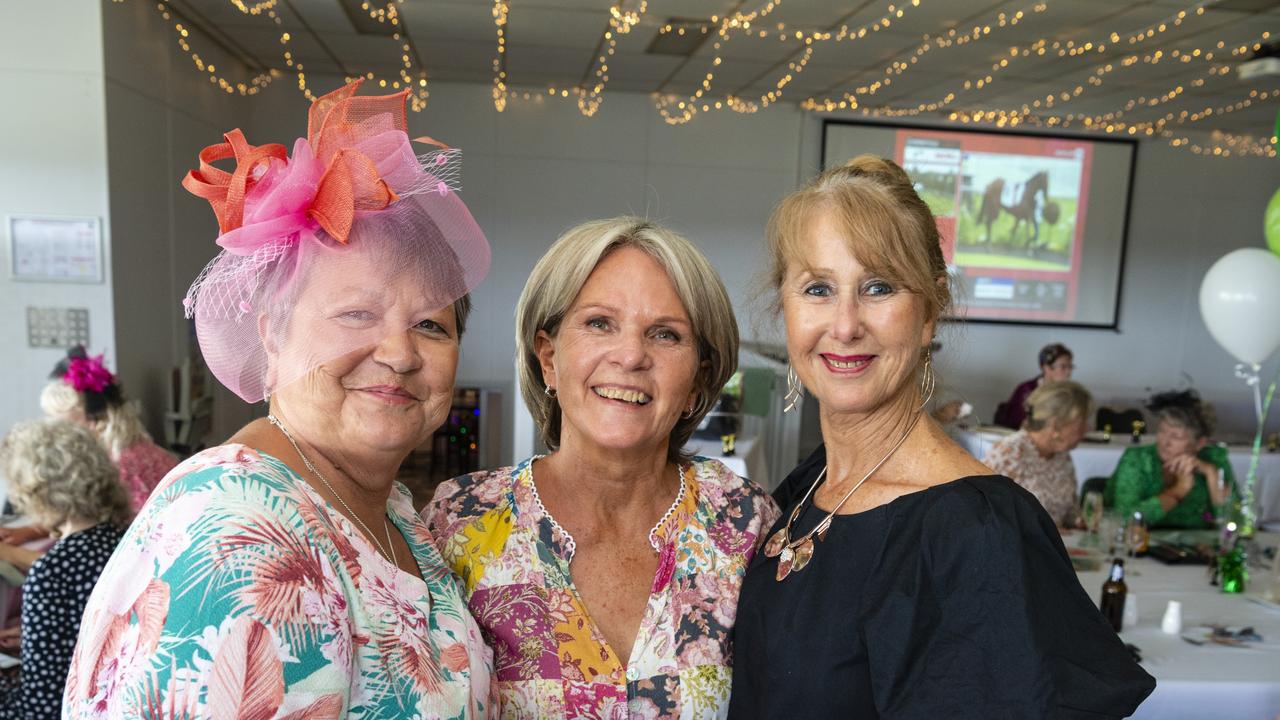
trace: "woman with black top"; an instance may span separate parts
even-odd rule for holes
[[[774,494],[784,512],[748,570],[739,600],[729,718],[1095,718],[1127,716],[1153,690],[1155,681],[1138,666],[1080,586],[1053,522],[1030,493],[971,458],[922,411],[934,384],[929,351],[938,319],[949,307],[947,273],[934,220],[902,169],[890,161],[864,155],[826,173],[782,201],[770,220],[771,279],[786,326],[790,398],[806,389],[818,400],[824,445],[798,467]]]

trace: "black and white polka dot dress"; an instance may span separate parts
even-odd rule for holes
[[[31,720],[60,718],[62,696],[85,605],[103,569],[123,534],[123,530],[106,523],[66,536],[32,565],[23,586],[21,616],[21,669],[18,675],[4,678],[0,692],[0,720],[15,718]]]

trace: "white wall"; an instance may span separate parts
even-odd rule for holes
[[[7,2],[0,6],[0,82],[7,98],[0,116],[0,221],[10,214],[26,214],[98,217],[102,221],[105,257],[109,263],[112,249],[108,192],[100,0],[66,0],[58,5],[56,21],[50,18],[50,7],[41,3]],[[80,307],[89,308],[91,349],[106,352],[108,364],[115,367],[116,349],[111,276],[101,284],[64,284],[11,281],[7,221],[0,228],[3,266],[0,270],[0,418],[0,433],[7,432],[14,422],[39,416],[38,392],[64,351],[27,347],[26,307]]]
[[[247,124],[251,99],[227,94],[206,80],[176,43],[171,23],[166,23],[150,2],[104,3],[102,14],[105,62],[106,122],[112,235],[116,239],[112,264],[115,278],[113,299],[117,321],[116,348],[119,372],[126,394],[142,402],[149,429],[157,439],[162,438],[161,420],[168,398],[167,383],[171,369],[196,350],[179,304],[193,278],[216,253],[217,222],[208,203],[184,191],[179,183],[188,170],[198,167],[198,151],[221,141],[224,132]],[[252,409],[216,383],[214,427],[206,443],[220,443],[249,419]],[[234,78],[244,77],[245,68],[203,37],[192,37],[203,59]]]

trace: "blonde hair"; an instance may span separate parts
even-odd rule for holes
[[[1093,401],[1091,394],[1080,384],[1070,381],[1046,382],[1032,392],[1026,401],[1027,411],[1024,428],[1030,431],[1039,431],[1055,425],[1061,427],[1090,415]]]
[[[934,216],[916,192],[907,172],[891,160],[871,155],[859,155],[842,166],[827,170],[802,188],[785,197],[775,208],[767,225],[768,279],[774,291],[774,310],[779,310],[778,294],[790,264],[806,262],[801,245],[816,217],[825,211],[848,240],[848,250],[867,270],[916,294],[923,298],[927,320],[935,320],[950,308],[952,300],[945,261]]]
[[[9,482],[9,496],[15,507],[30,516],[39,524],[55,530],[69,520],[95,523],[110,522],[120,527],[127,527],[133,515],[127,495],[119,480],[118,472],[99,440],[87,428],[67,420],[44,419],[17,423],[0,443],[0,464]]]
[[[85,422],[94,432],[113,460],[118,458],[124,449],[141,440],[152,440],[143,425],[137,403],[122,399],[118,402],[107,401],[105,410],[100,413],[100,417],[91,417],[85,408],[82,395],[66,382],[60,379],[55,379],[46,384],[41,394],[40,402],[43,412],[49,417],[62,419],[83,418]]]
[[[539,330],[554,336],[564,316],[597,265],[613,250],[631,246],[648,254],[665,269],[692,323],[700,364],[695,380],[696,401],[691,415],[678,419],[669,436],[668,459],[674,463],[684,459],[681,449],[716,401],[723,386],[737,369],[739,334],[732,306],[721,279],[704,256],[687,239],[659,225],[634,217],[625,216],[582,223],[563,234],[536,264],[519,299],[516,311],[517,372],[522,396],[538,427],[542,441],[551,451],[559,448],[561,424],[559,403],[545,393],[546,383],[534,347]]]

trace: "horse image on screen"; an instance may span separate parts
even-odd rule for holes
[[[1007,137],[994,141],[987,136],[919,130],[898,131],[897,159],[911,177],[919,194],[936,216],[950,269],[967,293],[969,309],[990,317],[1017,314],[1046,317],[1070,317],[1075,310],[1091,156],[1089,143],[1055,138]]]

